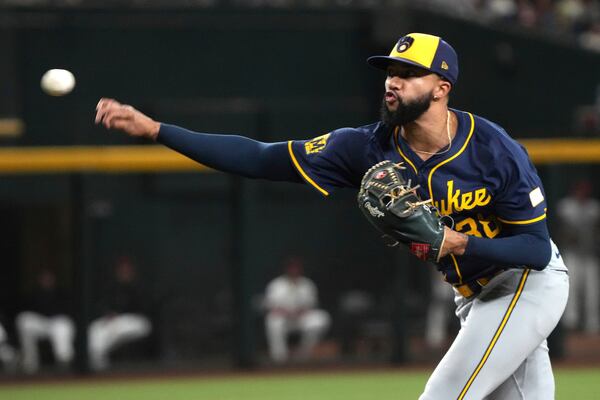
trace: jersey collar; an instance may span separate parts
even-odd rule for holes
[[[395,128],[392,133],[391,141],[396,153],[400,155],[404,162],[408,164],[413,170],[417,174],[419,170],[425,169],[441,163],[453,157],[463,150],[464,145],[472,129],[472,121],[468,113],[451,108],[450,110],[457,116],[457,127],[456,134],[452,141],[452,147],[450,151],[439,155],[435,155],[424,161],[412,150],[404,138],[400,134],[399,126]]]

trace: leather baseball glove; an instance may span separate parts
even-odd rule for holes
[[[376,164],[367,171],[362,179],[358,199],[359,208],[370,222],[383,234],[383,239],[391,246],[395,246],[399,243],[406,245],[411,253],[423,260],[438,262],[445,236],[444,226],[436,209],[430,206],[431,199],[422,201],[415,192],[418,186],[410,187],[411,181],[406,182],[400,171],[406,168],[400,163],[396,164],[387,160]]]

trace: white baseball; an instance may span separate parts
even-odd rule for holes
[[[71,92],[75,86],[75,77],[70,71],[63,69],[51,69],[44,73],[41,79],[41,86],[45,93],[52,96],[63,96]]]

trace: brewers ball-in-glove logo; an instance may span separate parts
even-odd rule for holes
[[[400,243],[404,244],[412,254],[423,260],[438,262],[445,235],[444,225],[435,208],[429,206],[431,199],[422,201],[416,193],[417,186],[411,187],[411,182],[404,179],[401,172],[405,167],[400,163],[396,164],[387,160],[376,164],[367,171],[362,179],[358,199],[359,208],[366,217],[383,235],[383,239],[389,244],[394,246]]]
[[[398,42],[396,48],[397,53],[401,53],[409,49],[414,42],[414,38],[413,38],[409,36],[405,36],[405,37],[400,38]]]

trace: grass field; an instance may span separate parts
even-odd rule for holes
[[[68,381],[51,383],[27,384],[13,384],[0,386],[0,400],[7,400],[205,400],[328,400],[389,399],[400,400],[409,399],[416,400],[428,376],[427,372],[368,372],[334,373],[257,375],[222,377],[135,379]],[[600,369],[558,369],[556,373],[558,400],[600,400]]]

